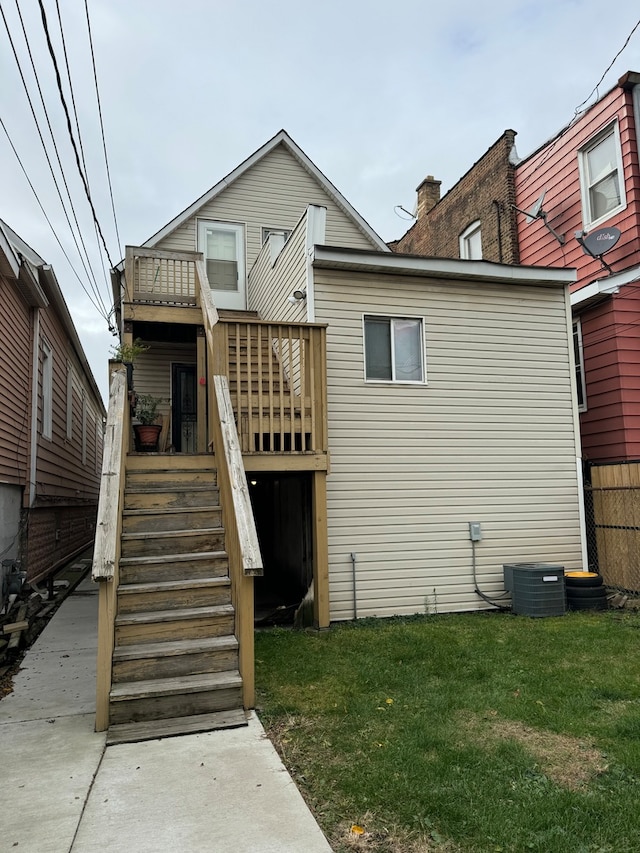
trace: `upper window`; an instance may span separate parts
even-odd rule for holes
[[[243,227],[237,224],[200,221],[199,245],[204,254],[207,276],[212,290],[231,292],[239,292],[244,286],[244,250]]]
[[[580,319],[573,323],[574,368],[576,377],[577,395],[578,407],[579,411],[587,411],[586,398],[585,377],[581,326]]]
[[[579,160],[584,227],[591,226],[605,219],[626,206],[626,200],[624,190],[620,140],[618,125],[615,121],[579,151]]]
[[[481,225],[480,221],[476,221],[469,226],[465,230],[459,237],[460,253],[460,258],[473,260],[482,259]]]
[[[47,343],[43,342],[42,349],[42,436],[48,439],[52,439],[53,392],[53,354],[51,349]]]
[[[374,316],[364,316],[365,365],[365,378],[370,381],[387,381],[403,383],[424,383],[424,359],[423,328],[422,319]]]
[[[264,245],[268,239],[271,234],[280,235],[284,238],[284,242],[286,243],[292,233],[291,230],[278,228],[270,228],[262,227],[262,245]]]

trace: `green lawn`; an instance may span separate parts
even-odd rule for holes
[[[600,613],[579,612],[556,618],[534,619],[499,613],[430,616],[343,624],[321,634],[276,629],[256,634],[258,709],[262,721],[336,851],[369,850],[414,853],[421,851],[539,851],[545,853],[623,853],[640,850],[640,614],[623,611]]]

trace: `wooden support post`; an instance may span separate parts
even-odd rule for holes
[[[197,330],[197,336],[196,338],[197,348],[197,449],[198,453],[206,453],[208,441],[207,412],[207,393],[208,389],[206,357],[206,350],[207,346],[206,341],[205,331],[203,326],[199,326]],[[204,384],[201,383],[204,378]]]
[[[329,598],[328,551],[327,499],[326,492],[326,471],[315,471],[312,475],[313,550],[314,580],[314,621],[317,628],[328,628],[330,623]]]
[[[109,726],[109,701],[111,686],[111,674],[115,627],[115,585],[113,580],[105,580],[99,583],[98,616],[99,627],[96,679],[96,716],[95,731],[105,731]]]

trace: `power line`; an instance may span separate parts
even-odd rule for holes
[[[67,122],[67,129],[74,152],[76,163],[91,210],[95,224],[97,228],[106,253],[107,258],[112,269],[115,267],[110,255],[106,241],[103,234],[85,177],[83,173],[78,150],[73,134],[71,120],[63,89],[57,61],[51,40],[49,31],[47,18],[43,3],[43,0],[38,0],[41,13],[42,22],[49,52],[55,72],[58,91],[65,114]]]
[[[80,241],[86,257],[87,264],[85,264],[76,240],[76,246],[80,255],[83,266],[88,277],[93,280],[92,288],[96,298],[106,312],[106,308],[100,295],[95,274],[82,233],[67,181],[47,108],[37,72],[20,7],[16,0],[16,6],[22,29],[24,38],[45,117],[58,163],[71,210],[75,223]]]
[[[89,184],[88,170],[85,157],[75,96],[65,38],[60,9],[59,0],[56,0],[56,5],[61,39],[69,87],[73,109],[77,134],[85,175]],[[100,249],[98,232],[94,222],[94,231],[106,289],[107,293],[109,292],[109,287],[103,255]]]
[[[26,82],[20,62],[2,6],[0,4],[0,11],[13,53],[29,105],[44,152],[63,211],[81,261],[88,278],[90,277],[83,257],[72,225],[62,195],[44,139],[31,97]],[[70,264],[83,289],[88,294],[84,284],[71,264]],[[3,123],[3,128],[17,157],[17,152],[10,139],[7,131]],[[92,303],[103,316],[102,312],[91,299]],[[30,183],[33,190],[33,185]]]
[[[96,95],[102,138],[105,163],[108,183],[115,230],[118,246],[118,251],[122,254],[122,246],[117,221],[113,192],[107,153],[106,140],[105,136],[98,82],[94,50],[91,29],[88,5],[88,0],[85,0],[85,6],[87,25],[94,77]]]
[[[0,124],[28,183],[41,210],[45,219],[49,226],[62,252],[79,283],[91,303],[101,316],[108,321],[108,317],[104,315],[101,309],[94,301],[71,261],[53,225],[46,212],[31,180],[1,117],[0,118]]]

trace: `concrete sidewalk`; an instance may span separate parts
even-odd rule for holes
[[[125,851],[129,853],[198,853],[202,851],[229,853],[332,853],[328,844],[254,714],[244,728],[105,747],[105,733],[94,733],[96,648],[97,644],[97,586],[86,578],[67,599],[23,660],[23,667],[14,680],[14,692],[0,701],[0,789],[3,795],[0,848],[25,853],[81,853]]]

